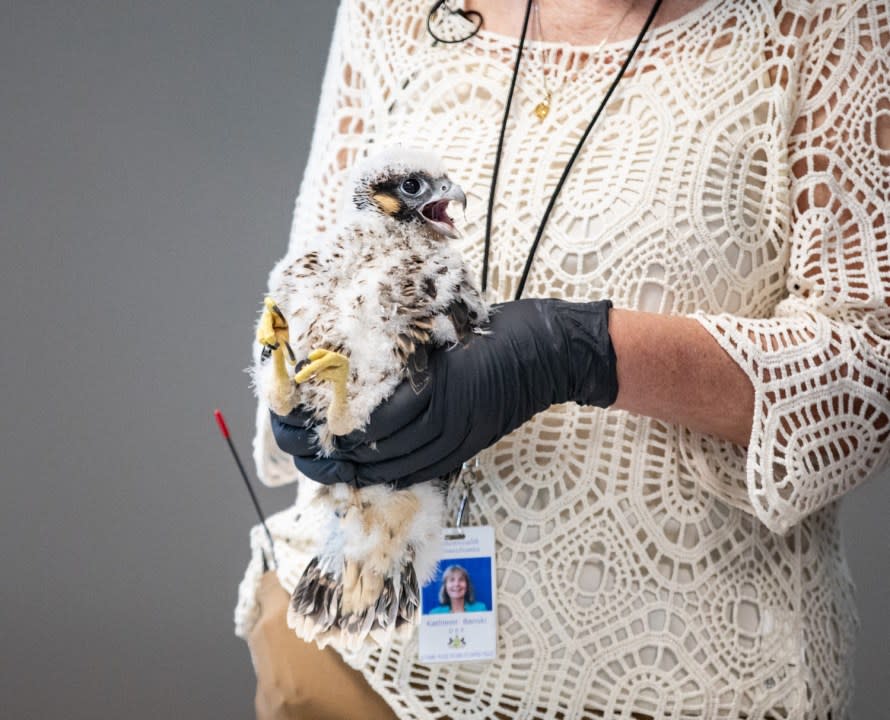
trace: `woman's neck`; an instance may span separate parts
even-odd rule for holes
[[[540,11],[541,38],[532,39],[585,45],[624,40],[634,36],[642,25],[651,9],[654,0],[537,0]],[[484,17],[484,29],[517,38],[520,34],[527,0],[465,0],[465,8],[479,11]],[[673,21],[703,4],[707,0],[664,0],[655,21],[655,25]]]
[[[465,607],[464,598],[459,600],[451,600],[451,612],[465,612]]]

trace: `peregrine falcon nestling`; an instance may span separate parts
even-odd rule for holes
[[[484,327],[489,311],[478,293],[458,252],[446,240],[458,236],[447,210],[450,202],[466,203],[464,192],[449,180],[437,157],[418,151],[393,148],[362,162],[353,172],[335,231],[310,239],[276,265],[256,337],[265,349],[253,372],[258,395],[278,414],[286,414],[299,405],[313,414],[322,455],[331,452],[333,438],[364,427],[373,409],[405,379],[422,384],[428,346],[452,346]],[[308,565],[293,594],[288,621],[300,637],[324,645],[332,641],[355,648],[370,635],[382,642],[395,630],[414,626],[419,607],[419,587],[434,571],[444,512],[444,483],[435,481],[400,490],[379,486],[357,489],[343,484],[320,487],[314,502],[325,505],[331,523],[318,555]]]

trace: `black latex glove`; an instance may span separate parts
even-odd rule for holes
[[[553,404],[568,402],[604,407],[613,403],[618,391],[615,356],[608,330],[609,301],[574,303],[551,299],[528,299],[493,306],[488,335],[474,335],[460,346],[429,351],[429,379],[419,394],[404,381],[389,399],[375,410],[365,430],[335,439],[335,454],[321,459],[306,413],[298,410],[285,417],[272,414],[272,427],[280,448],[294,456],[297,468],[309,478],[326,484],[344,482],[360,486],[386,482],[401,487],[443,476]]]

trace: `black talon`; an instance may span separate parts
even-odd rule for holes
[[[278,349],[281,346],[277,343],[273,344],[267,344],[263,346],[263,350],[261,352],[261,359],[264,361],[268,359],[273,351]],[[291,354],[293,356],[292,351]]]
[[[281,320],[286,323],[287,323],[285,316],[283,314],[278,307],[277,304],[273,304],[272,308],[271,308],[274,313],[278,315]]]

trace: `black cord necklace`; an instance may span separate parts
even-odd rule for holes
[[[627,57],[616,75],[573,152],[564,169],[555,189],[550,198],[530,249],[515,295],[516,301],[520,298],[530,271],[533,259],[556,200],[583,145],[624,74],[655,17],[663,0],[655,0],[651,10]],[[506,128],[520,66],[533,0],[528,0],[506,104],[502,120],[492,176],[488,202],[483,260],[481,288],[483,293],[487,290],[488,264],[491,242],[492,219],[495,193]]]

